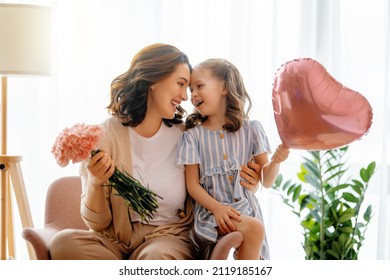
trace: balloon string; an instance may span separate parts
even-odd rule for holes
[[[260,179],[261,187],[260,185],[260,190],[259,194],[260,193],[262,189],[264,184],[263,185],[264,179],[264,168],[268,166],[269,164],[269,162],[268,162],[261,168],[260,175],[261,176]]]

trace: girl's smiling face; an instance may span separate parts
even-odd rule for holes
[[[191,76],[190,88],[191,92],[191,101],[195,108],[204,116],[210,116],[218,114],[224,112],[225,106],[225,97],[227,93],[224,81],[218,79],[212,75],[212,70],[205,68],[195,68],[192,73]]]

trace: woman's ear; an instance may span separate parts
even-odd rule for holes
[[[228,89],[226,83],[227,82],[224,82],[222,90],[222,95],[225,96],[228,94]]]

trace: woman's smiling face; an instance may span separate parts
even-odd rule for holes
[[[190,69],[187,64],[183,63],[178,65],[173,73],[167,77],[160,81],[154,84],[150,88],[150,92],[148,100],[148,105],[147,110],[158,113],[162,117],[160,118],[170,119],[174,118],[177,106],[179,106],[182,101],[188,100],[187,90],[189,85],[190,77]]]

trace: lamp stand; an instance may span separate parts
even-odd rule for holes
[[[11,185],[12,185],[17,203],[22,224],[23,227],[33,227],[32,218],[25,187],[20,162],[23,158],[20,156],[11,156],[7,155],[7,78],[2,76],[2,91],[1,102],[2,108],[1,117],[1,150],[0,161],[1,183],[1,206],[0,210],[1,216],[1,226],[0,237],[1,241],[0,246],[0,259],[3,260],[7,259],[7,249],[8,247],[9,258],[15,258],[12,208],[11,191]],[[27,244],[30,259],[34,259],[35,255],[32,247]]]

